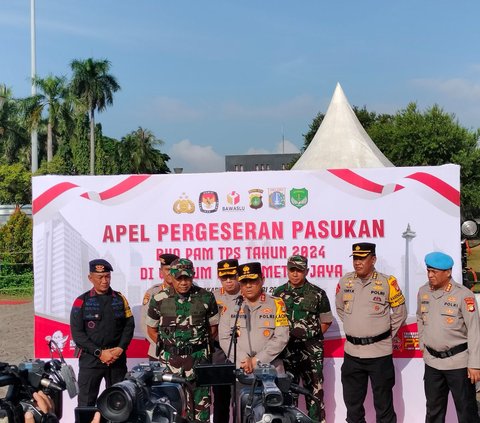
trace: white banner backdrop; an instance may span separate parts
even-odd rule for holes
[[[105,257],[113,266],[112,287],[126,295],[134,313],[137,324],[134,339],[128,351],[130,365],[146,358],[147,347],[139,327],[141,303],[146,289],[159,281],[158,255],[169,252],[191,259],[196,267],[196,284],[208,288],[217,287],[216,262],[226,258],[237,258],[240,263],[258,261],[262,262],[268,292],[286,280],[286,260],[293,253],[309,257],[309,280],[325,289],[333,308],[336,283],[341,276],[352,269],[350,254],[352,243],[365,241],[377,243],[377,271],[396,276],[408,302],[409,318],[394,342],[397,377],[395,398],[399,421],[422,421],[424,417],[423,366],[418,349],[415,318],[416,291],[426,280],[423,258],[429,251],[438,250],[451,254],[455,261],[454,278],[461,280],[459,204],[459,167],[453,164],[437,167],[398,168],[162,175],[74,176],[42,176],[33,178],[35,306],[35,356],[42,358],[49,357],[46,340],[53,338],[62,344],[64,356],[72,359],[74,347],[68,324],[71,305],[76,297],[92,287],[87,278],[88,260]],[[344,339],[341,325],[336,320],[326,335],[325,391],[328,421],[343,421],[345,417],[340,378]],[[367,420],[373,418],[371,397],[367,397]],[[67,399],[65,413],[72,406]]]

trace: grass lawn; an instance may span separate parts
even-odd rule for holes
[[[480,244],[478,241],[474,241],[476,242],[469,244],[471,245],[470,254],[467,259],[467,261],[468,267],[472,268],[475,271],[480,272]]]

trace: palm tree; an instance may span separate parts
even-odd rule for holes
[[[66,78],[50,75],[45,78],[34,78],[33,81],[36,86],[42,92],[24,100],[24,109],[27,117],[27,121],[30,129],[37,128],[44,110],[48,108],[47,131],[47,162],[51,161],[53,157],[53,143],[54,131],[60,117],[63,113],[62,107],[67,94]]]
[[[70,65],[73,72],[71,83],[71,91],[83,101],[88,110],[90,127],[90,174],[94,176],[95,172],[95,110],[102,111],[108,106],[113,104],[113,93],[119,90],[120,86],[115,77],[108,73],[111,65],[108,60],[96,60],[89,58],[85,60],[73,60]]]
[[[30,145],[28,135],[21,123],[19,105],[19,101],[13,98],[11,90],[3,84],[0,84],[0,161],[9,164],[19,161],[23,163],[29,163],[30,157]]]
[[[121,150],[123,157],[123,163],[129,169],[123,169],[129,173],[147,173],[151,174],[164,173],[169,173],[170,171],[165,163],[171,158],[168,155],[161,153],[158,147],[163,144],[163,141],[157,138],[150,130],[139,127],[139,128],[122,138],[122,146]]]

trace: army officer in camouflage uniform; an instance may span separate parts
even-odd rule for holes
[[[211,358],[211,344],[217,334],[219,315],[217,305],[213,294],[200,287],[193,285],[194,270],[192,261],[181,258],[171,263],[170,272],[173,277],[171,287],[163,289],[151,299],[146,320],[149,336],[160,345],[159,361],[167,367],[168,371],[194,382],[195,378],[194,366],[201,362],[209,362]],[[193,392],[195,411],[189,410],[189,418],[204,422],[208,422],[210,418],[210,395],[208,387],[194,387]],[[189,408],[191,401],[187,401]]]
[[[171,263],[180,258],[176,255],[166,253],[159,256],[160,266],[160,271],[163,281],[161,284],[155,284],[146,291],[144,295],[141,313],[141,328],[146,338],[149,343],[148,354],[150,360],[157,361],[158,359],[158,354],[156,354],[156,344],[148,335],[148,328],[146,321],[150,299],[161,290],[171,286],[171,282],[172,276],[169,271]]]
[[[347,423],[365,423],[365,410],[363,405],[367,392],[368,378],[371,382],[377,423],[393,423],[397,422],[393,404],[392,390],[395,383],[395,375],[392,354],[393,350],[392,339],[407,318],[405,299],[395,277],[377,272],[375,268],[376,258],[376,247],[374,243],[353,243],[352,252],[354,272],[346,273],[339,281],[336,291],[336,308],[338,316],[342,320],[346,339],[344,346],[344,362],[341,369],[344,401],[347,409]]]
[[[284,362],[285,370],[293,373],[297,384],[302,377],[304,387],[311,391],[318,400],[318,404],[309,398],[307,404],[309,416],[313,419],[321,422],[325,422],[325,412],[323,400],[323,335],[332,323],[332,314],[329,301],[325,291],[309,282],[306,278],[308,271],[308,261],[306,257],[299,255],[294,255],[287,259],[288,282],[275,289],[274,295],[283,299],[286,306],[290,329],[290,340],[281,356]]]
[[[263,290],[264,279],[260,262],[253,262],[239,265],[239,274],[240,290],[244,300],[240,310],[238,324],[237,359],[236,366],[243,369],[247,373],[251,373],[258,363],[272,363],[279,372],[284,372],[282,360],[277,358],[287,344],[289,337],[289,330],[284,301],[266,294]],[[231,329],[235,322],[236,310],[232,307],[222,315],[219,328],[219,341],[223,350],[227,355],[231,337]],[[233,363],[233,348],[229,358]]]
[[[427,267],[428,283],[420,287],[417,298],[417,318],[420,348],[423,352],[425,364],[424,384],[426,399],[426,423],[445,423],[449,391],[452,393],[459,423],[480,423],[475,394],[475,383],[480,381],[480,325],[474,295],[470,290],[452,280],[453,259],[449,255],[439,252],[433,252],[425,256],[425,263]]]

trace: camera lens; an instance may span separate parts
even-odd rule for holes
[[[114,422],[123,422],[127,421],[133,409],[132,395],[128,386],[122,385],[124,386],[113,386],[105,390],[100,396],[97,401],[97,405],[103,417]]]
[[[127,401],[123,393],[119,392],[113,392],[107,399],[107,407],[113,411],[117,411],[116,412],[120,411],[124,409],[127,403]]]

